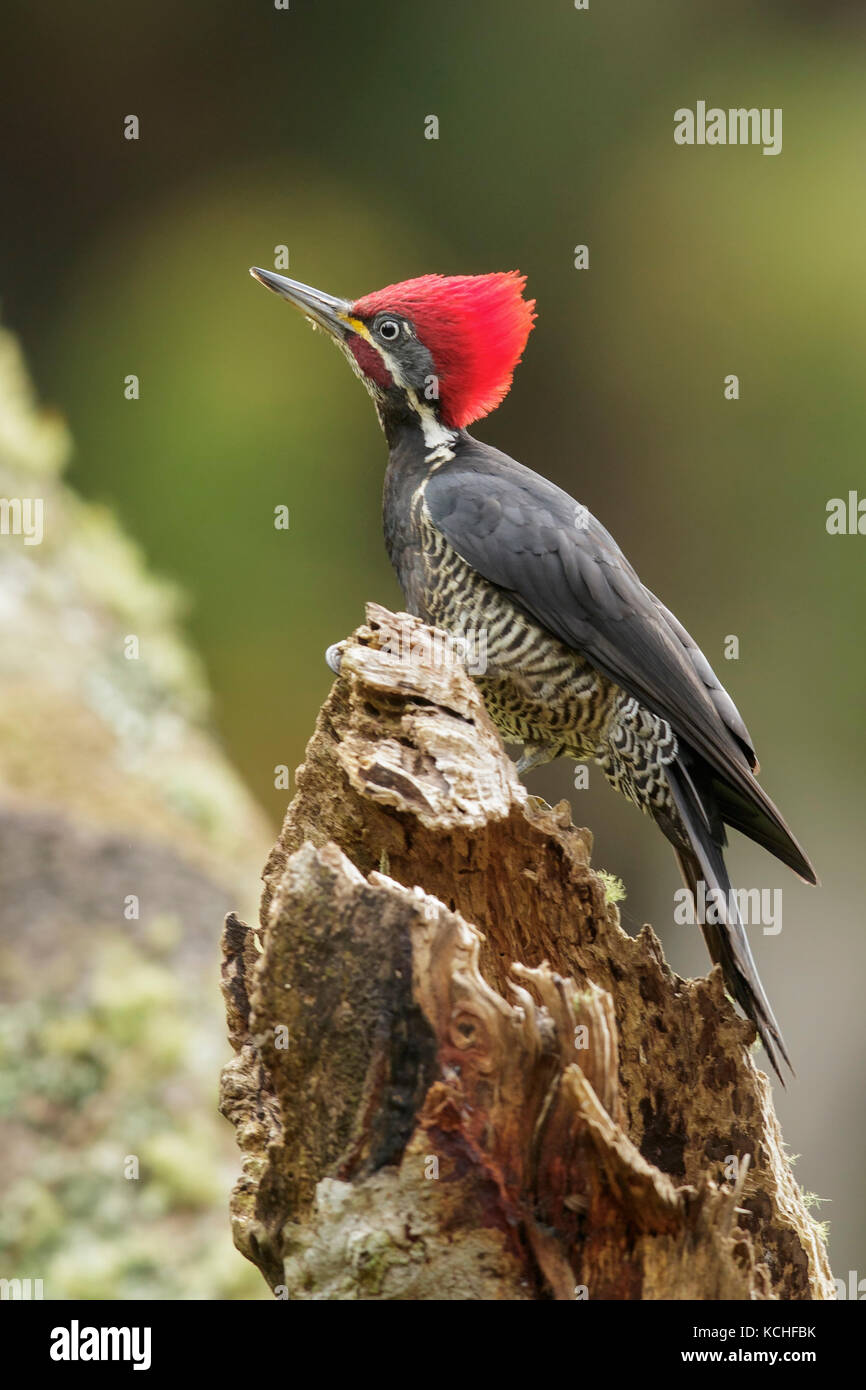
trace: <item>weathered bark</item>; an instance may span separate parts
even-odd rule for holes
[[[266,867],[260,936],[229,917],[225,937],[224,979],[234,1059],[223,1075],[223,1111],[235,1125],[245,1167],[232,1205],[235,1242],[280,1293],[291,1298],[463,1299],[644,1299],[831,1298],[835,1293],[823,1244],[786,1161],[768,1082],[752,1060],[753,1027],[734,1013],[718,974],[687,982],[670,972],[651,927],[629,938],[590,863],[591,835],[572,826],[567,804],[550,809],[524,792],[471,680],[417,620],[369,605],[366,624],[342,645],[341,674],[320,714],[278,843]]]

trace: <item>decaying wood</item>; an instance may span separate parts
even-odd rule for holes
[[[835,1296],[825,1250],[787,1163],[767,1079],[751,1059],[754,1030],[727,1001],[717,968],[705,979],[685,982],[670,971],[651,927],[629,938],[590,863],[591,835],[573,826],[567,804],[551,808],[527,796],[471,682],[438,636],[414,619],[369,605],[366,624],[341,646],[341,673],[320,713],[278,843],[266,868],[260,933],[229,917],[224,940],[224,981],[234,1058],[224,1072],[222,1103],[243,1152],[243,1176],[233,1195],[234,1240],[283,1297],[309,1299],[821,1299]]]

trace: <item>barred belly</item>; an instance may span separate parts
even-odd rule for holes
[[[651,712],[599,671],[578,650],[570,648],[518,609],[504,592],[479,576],[430,523],[422,528],[427,579],[424,598],[429,618],[437,627],[469,639],[468,646],[480,653],[482,636],[486,644],[486,668],[472,673],[493,721],[504,740],[547,750],[547,758],[566,756],[578,761],[595,760],[616,790],[648,814],[671,810],[671,797],[664,769],[677,757],[676,737],[667,721]]]

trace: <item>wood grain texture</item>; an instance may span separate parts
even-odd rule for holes
[[[754,1028],[735,1013],[715,968],[706,979],[683,981],[670,970],[650,926],[630,938],[590,864],[591,834],[573,826],[566,802],[554,808],[527,796],[472,683],[438,636],[415,619],[368,605],[366,624],[341,646],[341,672],[319,716],[280,837],[266,866],[259,933],[230,918],[226,928],[224,977],[234,1058],[224,1074],[222,1109],[235,1126],[245,1169],[232,1201],[235,1242],[283,1296],[305,1299],[821,1299],[835,1296],[826,1252],[786,1160],[767,1079],[751,1059]]]

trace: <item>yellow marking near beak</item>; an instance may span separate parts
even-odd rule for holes
[[[339,318],[356,333],[367,341],[372,344],[372,338],[366,326],[361,320],[348,315],[338,314]]]

